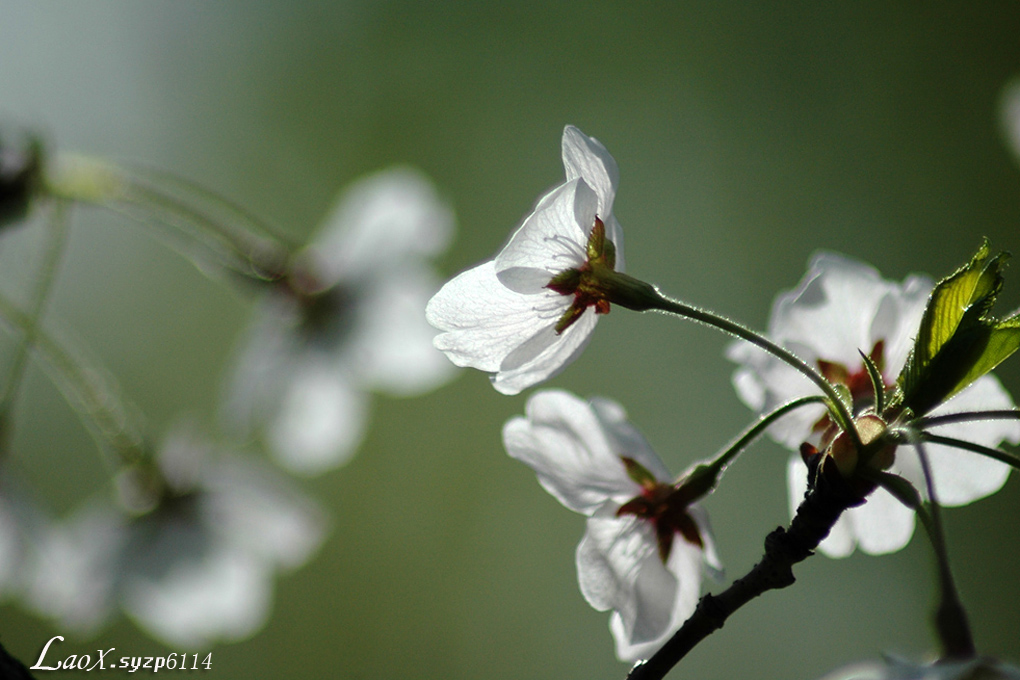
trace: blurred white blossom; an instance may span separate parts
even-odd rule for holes
[[[211,449],[208,445],[181,429],[168,437],[160,453],[156,475],[138,469],[120,480],[128,505],[149,506],[144,513],[133,516],[112,502],[93,501],[40,539],[27,599],[28,606],[69,628],[92,633],[107,622],[117,606],[154,637],[166,643],[195,649],[207,647],[215,641],[236,641],[252,635],[267,622],[276,572],[302,566],[319,547],[326,531],[322,511],[278,474],[253,462]]]
[[[772,307],[767,335],[822,371],[828,380],[846,385],[854,398],[856,411],[871,404],[872,386],[860,352],[868,353],[880,370],[887,386],[894,384],[909,355],[933,282],[925,276],[910,275],[901,283],[885,280],[870,265],[835,254],[821,252],[812,259],[807,273],[795,290],[780,294]],[[914,528],[914,513],[881,487],[871,494],[864,505],[846,511],[819,548],[833,558],[851,554],[856,546],[870,555],[897,551],[908,543]],[[746,343],[737,342],[728,347],[727,357],[741,365],[734,374],[734,384],[742,401],[761,414],[795,398],[818,392],[816,387],[797,370]],[[940,504],[953,506],[966,504],[999,490],[1007,480],[1009,466],[981,455],[930,443],[926,447]],[[822,406],[801,408],[776,423],[769,431],[774,440],[795,451],[803,441],[820,444],[830,424]],[[986,374],[929,415],[985,409],[1011,409],[1015,404],[995,376]],[[932,432],[993,447],[1004,441],[1020,442],[1020,421],[990,420],[938,426]],[[923,489],[924,481],[919,459],[912,447],[899,446],[890,470]],[[788,467],[791,513],[795,511],[807,488],[807,469],[799,454],[791,456]]]
[[[35,505],[29,492],[24,486],[20,477],[14,473],[10,465],[6,463],[0,464],[0,601],[17,595],[24,586],[26,568],[38,533],[44,531],[48,524],[46,517]]]
[[[1000,125],[1009,148],[1016,159],[1020,162],[1020,78],[1015,78],[1004,87],[1000,99]]]
[[[496,258],[463,272],[445,285],[427,305],[428,322],[443,332],[434,342],[455,365],[472,367],[491,373],[494,387],[503,394],[515,394],[558,373],[581,354],[597,321],[597,314],[609,312],[609,303],[585,290],[572,275],[586,271],[595,259],[617,272],[623,269],[622,231],[612,212],[619,176],[616,162],[600,142],[567,125],[562,136],[562,156],[567,180],[544,195]]]
[[[313,475],[346,463],[364,437],[370,390],[401,396],[421,394],[451,379],[454,370],[432,344],[435,331],[425,321],[424,310],[427,300],[439,287],[439,280],[425,260],[445,250],[454,229],[454,214],[424,175],[410,168],[394,168],[366,177],[347,188],[309,247],[296,258],[293,276],[266,298],[238,358],[226,400],[227,417],[247,432],[261,432],[275,458],[293,472]]]
[[[1020,669],[989,657],[958,661],[942,661],[927,665],[920,665],[894,658],[888,658],[881,662],[868,662],[846,667],[833,672],[826,676],[821,680],[1020,680]]]
[[[580,587],[585,599],[598,611],[614,610],[610,622],[618,657],[629,662],[652,655],[696,609],[704,571],[714,574],[720,569],[705,511],[697,504],[686,503],[677,492],[665,466],[640,433],[628,421],[622,406],[606,399],[594,399],[588,403],[564,391],[544,390],[533,395],[526,404],[526,417],[515,417],[504,425],[503,438],[508,454],[534,468],[542,486],[565,506],[588,517],[586,532],[575,553]]]

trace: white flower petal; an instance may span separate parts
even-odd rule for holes
[[[424,311],[429,299],[439,287],[439,282],[431,272],[419,265],[408,264],[392,276],[384,278],[364,292],[357,325],[351,331],[347,342],[342,350],[340,359],[350,370],[361,387],[403,396],[417,395],[437,387],[447,381],[455,369],[433,343],[437,331],[427,323]]]
[[[670,474],[637,430],[627,420],[623,407],[607,399],[597,399],[589,403],[561,390],[542,390],[528,399],[525,418],[512,418],[503,429],[504,443],[509,454],[534,468],[543,487],[568,508],[589,516],[587,531],[576,552],[579,585],[586,600],[598,610],[614,610],[610,623],[619,657],[630,661],[650,653],[692,613],[699,598],[702,574],[706,571],[717,572],[719,564],[705,511],[695,504],[687,509],[702,538],[704,548],[690,544],[680,535],[675,536],[667,563],[663,565],[653,522],[630,515],[616,516],[622,505],[643,494],[642,486],[630,478],[621,456],[635,459],[662,484],[669,484]]]
[[[593,308],[589,308],[570,326],[558,335],[554,327],[573,299],[547,290],[542,295],[520,295],[503,286],[496,277],[491,260],[461,274],[444,286],[428,304],[425,315],[431,325],[445,332],[436,337],[434,343],[455,364],[498,373],[492,378],[496,389],[505,394],[515,394],[560,372],[584,350],[597,319]]]
[[[293,472],[306,475],[315,475],[342,465],[348,461],[363,437],[367,418],[367,400],[365,395],[352,387],[350,378],[327,361],[309,360],[297,368],[288,385],[275,419],[270,423],[267,436],[271,451],[279,462]]]
[[[10,465],[0,464],[0,602],[8,595],[24,589],[33,576],[29,565],[33,551],[38,548],[39,537],[50,532],[50,521],[36,503],[33,495],[19,475],[15,473]]]
[[[645,643],[659,639],[670,625],[678,587],[677,577],[667,570],[659,555],[654,534],[650,524],[632,517],[617,518],[608,512],[609,516],[598,516],[588,519],[586,533],[578,547],[576,555],[579,582],[582,593],[591,606],[600,611],[613,610],[621,617],[624,644]]]
[[[1004,485],[1011,469],[1009,465],[979,454],[939,445],[927,445],[925,449],[930,459],[937,497],[941,504],[951,506],[963,505],[996,492]],[[995,376],[987,374],[946,403],[932,411],[930,415],[939,415],[972,410],[1007,410],[1015,407],[1012,399]],[[1020,423],[1016,420],[987,420],[953,424],[931,429],[935,433],[994,448],[1004,441],[1016,444],[1020,441]]]
[[[619,172],[616,162],[601,142],[582,133],[578,128],[569,125],[564,128],[562,139],[562,155],[566,176],[568,181],[581,177],[598,194],[598,214],[604,219],[612,214],[613,203],[619,182]]]
[[[305,563],[320,546],[325,536],[326,520],[321,510],[306,498],[299,488],[290,484],[288,479],[245,459],[225,458],[218,462],[203,481],[202,514],[209,529],[228,541],[263,559],[267,564],[288,568],[295,568]]]
[[[991,658],[978,658],[961,661],[941,660],[930,665],[920,665],[893,657],[886,657],[882,662],[867,662],[845,667],[826,675],[822,680],[1014,680],[1020,680],[1020,669]]]
[[[213,640],[236,641],[249,637],[262,627],[268,618],[271,596],[271,571],[259,560],[241,551],[219,549],[193,560],[181,559],[175,555],[163,556],[172,562],[171,568],[157,578],[147,578],[142,574],[133,574],[124,585],[123,604],[125,612],[155,637],[172,646],[195,648],[207,648]]]
[[[587,530],[576,555],[580,587],[587,601],[598,610],[614,610],[609,624],[616,643],[616,653],[621,660],[632,661],[651,656],[672,635],[693,612],[700,596],[702,576],[705,569],[705,553],[679,536],[675,538],[667,564],[662,564],[652,524],[632,517],[615,517],[615,505],[605,507],[587,521]],[[701,524],[705,513],[694,505],[692,516],[699,525],[703,537],[712,540],[707,525]]]
[[[22,549],[18,527],[13,511],[4,498],[0,497],[0,596],[4,595],[14,587],[22,557]]]
[[[853,533],[861,550],[867,554],[876,555],[886,554],[900,550],[908,544],[913,533],[915,521],[913,511],[898,501],[888,492],[879,487],[869,496],[863,505],[850,509],[843,514],[853,526]]]
[[[504,445],[509,455],[534,469],[542,486],[565,506],[577,512],[590,515],[608,500],[614,498],[621,503],[639,494],[641,489],[628,475],[620,456],[629,453],[616,449],[614,440],[609,437],[596,413],[589,404],[569,393],[557,390],[543,390],[534,394],[526,404],[526,417],[516,417],[507,422],[503,430]],[[663,468],[661,461],[656,467]]]
[[[320,283],[327,287],[341,280],[352,280],[372,275],[374,270],[393,267],[410,256],[421,258],[445,251],[453,232],[454,217],[452,209],[438,195],[431,181],[420,171],[407,167],[396,167],[370,175],[351,184],[344,190],[306,255],[313,258],[315,274],[321,278]]]
[[[354,451],[362,438],[367,402],[365,390],[378,388],[400,395],[419,394],[448,380],[454,373],[432,344],[434,334],[420,314],[428,295],[438,287],[423,259],[444,250],[453,232],[454,213],[423,174],[411,168],[391,168],[355,182],[345,190],[314,241],[292,263],[287,275],[265,299],[239,356],[225,400],[225,418],[245,436],[265,433],[287,461],[311,474],[343,463]],[[323,370],[343,377],[312,382],[315,395],[301,394],[308,378],[308,362],[317,362]],[[332,422],[322,416],[332,412],[340,415]]]
[[[595,223],[597,200],[595,193],[583,180],[577,179],[557,187],[542,199],[533,213],[529,215],[494,261],[496,274],[502,284],[516,292],[524,294],[540,294],[555,276],[564,271],[581,267],[587,261],[586,248],[589,235]]]
[[[883,372],[887,383],[894,381],[902,370],[912,349],[928,298],[934,286],[934,282],[927,276],[910,275],[892,292],[885,295],[881,301],[871,325],[869,339],[873,344],[879,340],[884,340],[885,365]],[[861,348],[866,352],[870,351],[871,347]]]
[[[583,266],[587,261],[587,242],[597,215],[602,217],[609,237],[616,246],[616,267],[622,270],[622,234],[611,210],[617,176],[616,165],[600,143],[569,127],[564,134],[564,160],[568,180],[545,195],[496,259],[464,272],[445,285],[429,303],[425,314],[430,324],[444,332],[434,342],[454,364],[498,373],[492,379],[495,389],[505,394],[514,394],[558,373],[582,351],[596,322],[591,305],[560,334],[554,328],[576,299],[571,295],[563,295],[548,289],[548,284],[560,273]]]
[[[41,614],[58,620],[61,626],[91,634],[107,621],[113,609],[119,570],[118,566],[127,538],[126,521],[107,506],[89,505],[62,524],[54,526],[40,538],[33,559],[26,596],[27,606]]]
[[[626,411],[619,403],[605,398],[595,397],[590,400],[590,407],[596,416],[616,456],[626,456],[638,462],[659,481],[665,483],[672,483],[672,477],[664,463],[644,437],[628,419]]]
[[[528,296],[515,293],[500,283],[496,276],[493,262],[489,261],[464,272],[445,284],[430,301],[426,309],[426,318],[431,325],[445,332],[436,337],[434,343],[455,365],[472,367],[489,372],[497,372],[506,356],[545,327],[555,324],[570,305],[570,299],[547,290],[548,295]]]
[[[1020,79],[1013,79],[1004,87],[1000,96],[1000,124],[1008,146],[1015,158],[1020,159]]]
[[[888,330],[889,308],[897,309],[896,286],[882,280],[874,268],[836,254],[823,252],[813,256],[808,272],[794,290],[779,295],[774,303],[769,322],[769,337],[792,351],[812,366],[820,359],[843,364],[852,368],[862,365],[858,351],[870,352],[876,341],[883,338],[888,344],[891,339],[871,333]],[[767,412],[793,399],[818,392],[818,388],[801,373],[769,354],[745,342],[736,342],[727,348],[727,357],[741,365],[734,374],[734,386],[743,401],[759,412]],[[823,406],[801,408],[785,417],[769,429],[770,435],[786,447],[796,449],[800,443],[810,439],[811,428],[825,412]],[[898,333],[895,339],[898,347],[901,342]]]
[[[598,318],[593,308],[589,308],[561,333],[557,334],[554,326],[547,326],[505,358],[498,374],[491,379],[495,389],[503,394],[514,395],[531,386],[544,381],[560,373],[581,354],[588,343]]]
[[[270,295],[262,302],[249,329],[240,343],[223,401],[223,415],[228,426],[242,436],[250,436],[276,409],[281,385],[287,382],[300,347],[296,341],[298,320],[297,308],[282,296]]]
[[[813,256],[808,272],[794,291],[778,296],[770,318],[769,335],[784,344],[794,342],[809,349],[812,355],[801,357],[809,362],[819,358],[846,364],[859,363],[858,350],[869,351],[875,340],[869,334],[872,322],[885,295],[894,290],[893,285],[881,279],[877,271],[863,263],[832,253],[823,252]]]

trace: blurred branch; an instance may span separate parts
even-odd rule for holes
[[[29,671],[27,667],[17,659],[10,655],[1,643],[0,645],[0,678],[7,680],[31,680],[35,677]]]
[[[28,325],[23,329],[23,333],[12,360],[6,383],[0,389],[0,456],[4,456],[10,434],[11,413],[26,371],[30,350],[36,341],[39,327],[54,287],[66,246],[69,231],[68,224],[67,205],[65,201],[56,199],[51,206],[52,213],[47,223],[46,243],[30,309],[27,313]]]

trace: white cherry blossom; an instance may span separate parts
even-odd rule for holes
[[[1000,96],[1000,125],[1007,144],[1015,159],[1020,161],[1020,78],[1014,78],[1004,87]]]
[[[48,530],[49,520],[37,505],[30,490],[7,460],[0,464],[0,602],[17,595],[23,588],[28,565],[37,534]]]
[[[905,363],[934,283],[926,276],[910,275],[901,283],[885,280],[871,266],[837,254],[819,253],[812,259],[807,273],[795,290],[780,294],[773,305],[768,328],[769,337],[820,369],[830,379],[847,385],[859,408],[872,397],[871,384],[859,352],[869,354],[876,362],[887,385],[893,384]],[[897,551],[908,543],[914,530],[914,513],[879,487],[863,505],[846,511],[819,548],[832,557],[848,556],[857,547],[870,555]],[[801,373],[746,343],[731,344],[727,356],[740,365],[733,378],[740,399],[761,414],[793,399],[818,391]],[[930,458],[937,496],[941,504],[955,506],[970,503],[1002,488],[1010,467],[981,455],[930,443],[925,450]],[[986,375],[933,411],[931,415],[975,410],[1010,409],[1015,404],[995,376]],[[818,444],[826,422],[823,406],[800,408],[772,426],[769,431],[774,440],[795,451],[803,441]],[[1003,441],[1020,442],[1020,423],[1014,420],[994,420],[944,425],[930,429],[935,433],[994,447]],[[925,487],[919,459],[912,447],[899,446],[890,472],[903,476],[919,488]],[[790,458],[788,473],[791,512],[795,511],[807,488],[806,467],[797,453]]]
[[[592,399],[589,403],[563,391],[548,390],[535,393],[526,404],[526,417],[515,417],[504,425],[503,438],[508,454],[535,469],[540,484],[566,507],[588,517],[585,535],[576,551],[579,586],[585,599],[598,611],[612,610],[610,625],[620,660],[632,661],[652,655],[695,610],[704,571],[716,575],[719,565],[705,511],[697,504],[682,503],[665,466],[639,432],[628,421],[622,406],[606,399]]]
[[[439,288],[439,279],[425,261],[446,248],[453,230],[453,213],[424,175],[410,168],[394,168],[364,178],[346,189],[318,235],[296,261],[293,276],[268,294],[238,357],[226,400],[227,417],[247,433],[260,433],[277,460],[294,473],[316,474],[343,464],[353,454],[363,437],[369,410],[369,392],[375,390],[406,397],[430,390],[451,379],[454,369],[432,345],[435,330],[426,323],[423,310],[430,296]]]
[[[562,281],[566,273],[579,275],[597,262],[616,271],[623,271],[622,232],[612,212],[618,180],[617,163],[600,142],[567,125],[562,136],[562,156],[567,179],[545,195],[495,258],[458,275],[444,286],[429,303],[426,314],[430,323],[443,332],[434,341],[453,363],[492,373],[493,387],[505,394],[516,394],[559,373],[583,351],[596,324],[597,314],[609,312],[609,302],[588,293],[576,280]]]
[[[949,660],[931,664],[920,665],[896,658],[888,658],[880,662],[867,662],[846,667],[831,673],[821,680],[1020,680],[1020,670],[1016,667],[992,658],[979,658],[964,660]]]
[[[118,606],[143,629],[169,645],[200,649],[216,641],[234,641],[249,637],[265,625],[271,605],[274,575],[279,571],[296,568],[308,560],[324,539],[325,521],[317,507],[272,470],[228,454],[214,456],[209,446],[181,430],[168,437],[158,460],[162,489],[147,513],[134,517],[111,502],[94,501],[41,537],[26,595],[27,606],[58,621],[60,626],[89,634],[105,624]],[[150,492],[144,475],[127,480],[126,490],[143,499]]]

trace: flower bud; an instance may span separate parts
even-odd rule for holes
[[[882,444],[881,439],[886,430],[886,422],[872,413],[855,419],[855,425],[862,445],[859,450],[852,438],[845,432],[840,433],[832,442],[826,455],[834,462],[843,478],[850,478],[856,473],[859,463],[878,470],[883,470],[891,466],[894,460],[895,444]]]

